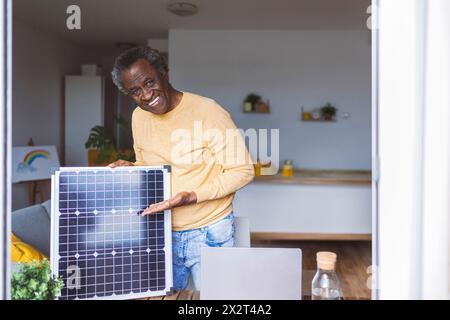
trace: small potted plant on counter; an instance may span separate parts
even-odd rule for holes
[[[258,95],[254,93],[249,93],[251,94],[248,94],[244,101],[244,112],[254,112],[255,110],[255,106],[260,100],[261,102],[261,96]]]
[[[335,120],[337,110],[335,106],[330,103],[327,103],[326,105],[321,108],[321,112],[323,120],[327,121],[331,121]]]
[[[54,300],[59,295],[64,284],[62,279],[57,277],[52,274],[48,260],[45,259],[41,262],[36,261],[32,264],[26,263],[21,264],[18,272],[13,273],[11,283],[11,296],[13,300]]]

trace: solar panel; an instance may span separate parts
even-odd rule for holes
[[[165,295],[172,290],[171,216],[170,210],[148,216],[140,216],[143,210],[151,204],[170,198],[170,166],[162,167],[120,167],[112,169],[105,167],[71,168],[61,168],[52,175],[52,217],[51,262],[52,271],[63,279],[65,285],[58,299],[124,299]]]

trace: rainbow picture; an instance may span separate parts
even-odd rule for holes
[[[26,154],[23,160],[23,163],[28,166],[32,166],[31,165],[36,159],[40,158],[49,159],[50,155],[50,154],[48,151],[44,150],[34,150]]]
[[[13,164],[15,169],[13,172],[13,182],[28,181],[47,179],[49,179],[51,175],[51,169],[55,167],[59,167],[58,155],[54,146],[30,146],[26,147],[13,147]]]
[[[50,157],[50,153],[47,151],[43,149],[37,149],[29,152],[25,155],[22,162],[17,165],[17,171],[20,172],[30,171],[31,172],[36,171],[36,169],[32,164],[35,160],[39,158],[43,158],[48,160]]]

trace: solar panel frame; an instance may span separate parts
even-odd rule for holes
[[[52,196],[51,207],[51,249],[50,260],[52,273],[59,276],[59,235],[60,221],[59,217],[61,214],[59,204],[60,196],[59,192],[60,172],[66,172],[95,171],[115,170],[112,172],[131,172],[140,170],[153,171],[162,171],[163,177],[163,200],[169,199],[171,195],[171,189],[170,178],[171,170],[170,166],[139,166],[134,167],[119,167],[115,168],[103,167],[63,167],[53,173],[51,179],[51,192]],[[171,211],[172,210],[164,210],[164,246],[163,250],[165,253],[165,289],[156,291],[148,291],[139,293],[121,294],[120,295],[114,294],[106,296],[96,296],[92,298],[86,298],[86,300],[107,300],[134,299],[165,295],[173,292],[172,248]]]

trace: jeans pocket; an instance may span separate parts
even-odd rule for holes
[[[232,214],[209,226],[205,227],[206,235],[206,245],[213,247],[219,247],[234,239],[235,226],[234,225],[234,217]]]

